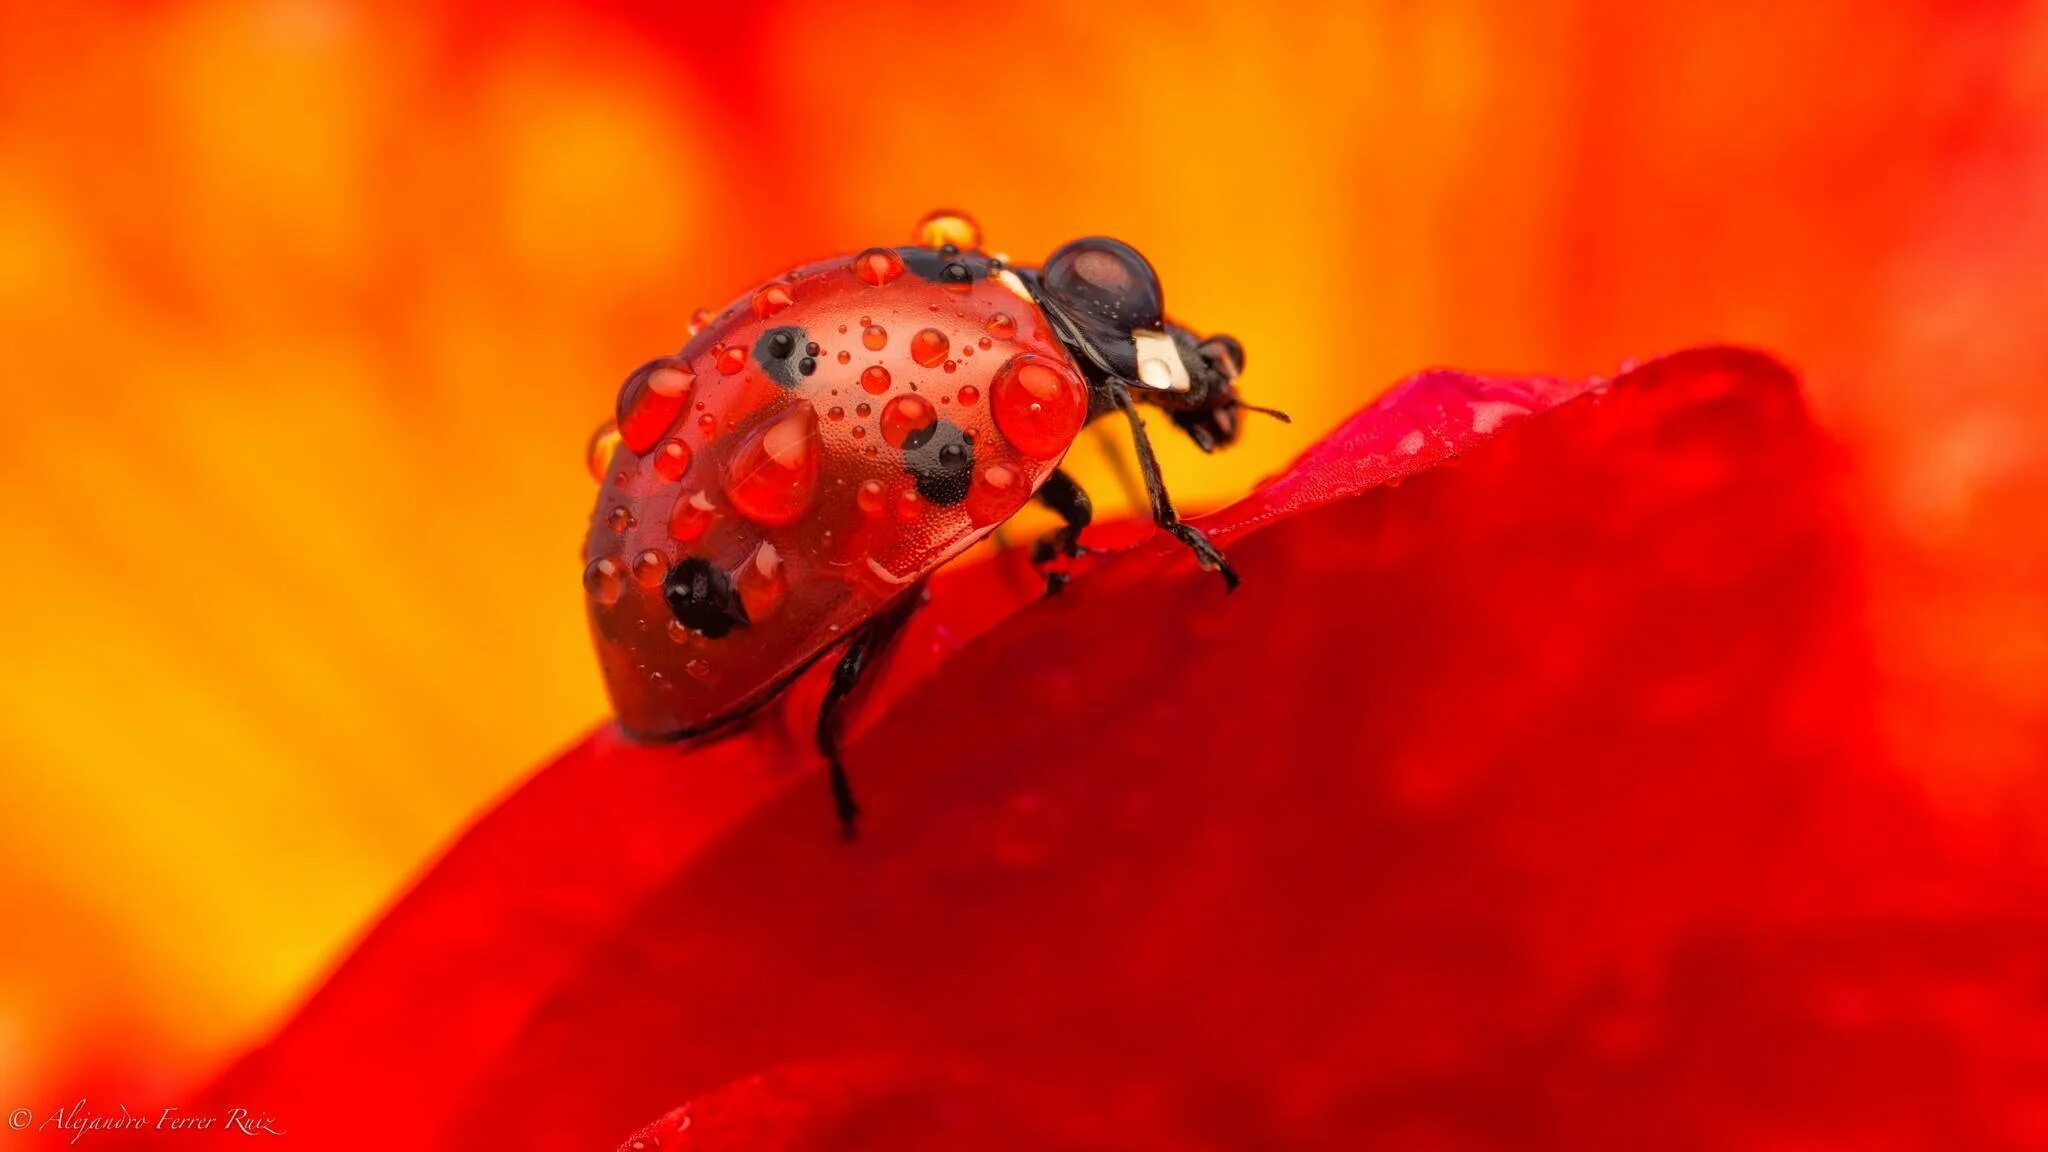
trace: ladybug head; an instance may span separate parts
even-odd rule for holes
[[[1221,334],[1203,338],[1165,318],[1160,282],[1150,263],[1132,247],[1109,237],[1089,237],[1066,244],[1049,257],[1038,277],[1039,300],[1056,319],[1095,384],[1121,383],[1134,397],[1168,410],[1174,422],[1206,452],[1235,443],[1241,426],[1240,409],[1286,416],[1242,402],[1234,385],[1246,362],[1242,346],[1235,338]]]

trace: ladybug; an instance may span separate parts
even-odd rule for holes
[[[763,283],[714,316],[697,312],[684,348],[635,368],[618,392],[615,421],[592,440],[592,468],[603,483],[584,545],[586,602],[604,677],[622,728],[640,741],[668,741],[708,733],[765,704],[821,655],[842,648],[815,729],[843,830],[851,837],[858,810],[838,749],[841,704],[918,603],[925,578],[1036,498],[1065,521],[1033,548],[1050,595],[1065,582],[1055,562],[1078,555],[1091,501],[1059,464],[1087,422],[1116,411],[1129,423],[1154,519],[1233,589],[1239,577],[1200,530],[1178,520],[1136,404],[1155,404],[1206,452],[1236,441],[1244,405],[1235,391],[1245,352],[1231,336],[1200,337],[1165,318],[1158,275],[1134,248],[1106,236],[1074,240],[1033,269],[980,252],[978,229],[960,213],[940,212],[920,223],[912,246],[879,247],[802,265]]]

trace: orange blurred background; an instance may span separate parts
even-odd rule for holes
[[[388,900],[474,813],[605,713],[580,609],[576,547],[591,496],[582,450],[627,368],[683,342],[685,317],[800,259],[899,239],[927,208],[958,204],[980,218],[991,247],[1026,262],[1085,232],[1122,236],[1154,259],[1180,320],[1245,340],[1250,398],[1294,411],[1214,461],[1174,444],[1164,461],[1177,496],[1198,508],[1238,493],[1396,378],[1426,365],[1584,374],[1692,343],[1726,339],[1769,347],[1805,371],[1815,409],[1840,440],[1866,532],[1882,719],[1896,760],[1942,805],[2029,837],[2048,832],[2048,464],[2038,446],[2048,395],[2048,5],[1687,0],[1663,4],[1441,0],[1299,6],[750,2],[712,8],[352,5],[317,0],[68,6],[0,0],[0,651],[0,1088],[14,1104],[184,1086],[273,1026]],[[1100,451],[1081,451],[1082,480],[1117,504]]]

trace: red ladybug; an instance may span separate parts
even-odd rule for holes
[[[712,318],[700,311],[683,350],[635,369],[619,391],[616,425],[593,442],[592,464],[604,481],[584,546],[588,609],[608,689],[624,731],[644,741],[672,740],[708,732],[767,702],[823,653],[845,645],[818,718],[817,745],[829,763],[837,813],[850,836],[858,812],[837,750],[838,706],[914,606],[925,578],[1036,497],[1066,521],[1034,550],[1039,566],[1076,554],[1091,502],[1058,465],[1087,421],[1120,410],[1130,424],[1154,519],[1234,588],[1239,578],[1200,531],[1177,520],[1134,401],[1156,404],[1206,451],[1233,443],[1239,431],[1241,346],[1227,335],[1202,339],[1165,319],[1158,276],[1139,252],[1109,237],[1073,241],[1035,270],[982,254],[973,224],[958,213],[936,213],[920,225],[917,246],[876,248],[800,266],[763,284]],[[1048,592],[1058,591],[1064,574],[1048,572]]]

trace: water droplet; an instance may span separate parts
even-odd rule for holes
[[[948,359],[943,363],[942,368],[945,373],[952,373],[957,371],[958,364],[955,360]]]
[[[613,508],[608,515],[607,522],[615,532],[623,533],[635,524],[634,519],[628,509],[622,505]]]
[[[749,620],[757,623],[774,615],[786,598],[788,590],[787,574],[778,552],[770,543],[762,542],[738,575],[738,591]]]
[[[865,402],[862,402],[856,405],[856,415],[864,418],[872,414],[872,406]]]
[[[871,351],[881,351],[886,347],[887,339],[886,329],[878,325],[864,323],[862,338],[863,347]]]
[[[752,299],[752,310],[756,316],[765,319],[773,316],[787,308],[794,302],[790,285],[778,282],[769,285],[758,291]]]
[[[981,235],[978,224],[966,213],[953,209],[940,209],[929,213],[917,222],[912,234],[917,243],[926,247],[941,248],[950,245],[960,250],[974,251],[980,249]]]
[[[624,445],[637,455],[644,455],[665,436],[686,409],[695,377],[681,360],[672,357],[653,360],[637,369],[622,386],[618,399],[616,422]]]
[[[619,564],[610,557],[601,557],[588,563],[584,573],[584,585],[588,594],[596,604],[607,606],[617,603],[621,590],[621,573]]]
[[[672,482],[679,480],[687,471],[692,460],[692,453],[686,444],[676,440],[670,440],[663,443],[654,456],[655,469],[662,479]]]
[[[871,517],[878,517],[886,510],[886,503],[884,486],[879,480],[869,479],[862,483],[857,493],[857,503],[862,512]]]
[[[716,416],[710,412],[706,412],[699,417],[698,425],[701,433],[708,440],[716,436],[718,422]]]
[[[733,457],[727,469],[726,492],[734,508],[749,519],[767,526],[789,525],[804,517],[814,498],[822,455],[816,411],[808,401],[797,401],[783,417],[755,434]]]
[[[913,485],[901,491],[896,498],[895,513],[899,520],[907,522],[916,520],[923,512],[924,502]]]
[[[1015,338],[1017,331],[1016,321],[1012,315],[1004,312],[999,312],[991,316],[986,326],[988,333],[996,338],[1007,340]]]
[[[998,463],[981,470],[975,477],[969,492],[966,504],[970,520],[979,527],[1005,521],[1020,508],[1030,495],[1020,470],[1007,463]]]
[[[957,394],[957,401],[964,406],[970,406],[978,402],[980,395],[979,389],[972,384],[961,386]]]
[[[668,567],[667,562],[660,552],[651,549],[642,552],[635,560],[632,571],[635,580],[644,587],[651,589],[659,588],[665,578]]]
[[[973,275],[967,265],[958,261],[950,261],[942,267],[939,280],[945,289],[958,293],[963,293],[971,290]]]
[[[989,336],[984,335],[978,339],[977,343],[980,348],[986,350],[992,346],[992,342]]]
[[[869,394],[880,395],[889,391],[892,383],[891,376],[887,369],[879,365],[873,365],[863,370],[859,379],[862,386]]]
[[[593,480],[602,483],[611,460],[622,439],[615,422],[607,421],[594,431],[587,445],[587,465]]]
[[[694,337],[710,325],[714,315],[706,308],[698,308],[692,312],[688,320],[687,329],[689,335]]]
[[[923,445],[932,435],[936,427],[937,416],[931,404],[918,394],[904,394],[893,399],[884,407],[881,417],[881,432],[884,440],[893,447],[906,450],[913,450]]]
[[[842,365],[849,363],[851,359],[850,351],[842,350],[836,354],[836,361]]]
[[[715,520],[715,508],[704,492],[700,491],[679,498],[672,512],[669,524],[669,535],[678,542],[689,543],[701,538]]]
[[[963,358],[972,357],[976,350],[974,345],[970,343],[968,344],[963,344],[961,348],[961,355]]]
[[[745,348],[737,345],[715,348],[715,361],[719,372],[724,375],[736,374],[745,367],[747,356]]]
[[[871,247],[858,254],[852,262],[852,269],[857,278],[871,286],[884,286],[901,276],[905,269],[902,259],[892,248]]]
[[[911,344],[911,353],[913,360],[923,367],[929,368],[938,366],[945,357],[949,347],[949,341],[944,333],[934,328],[926,328],[919,331],[913,338]]]
[[[843,420],[845,416],[845,411],[843,407],[837,406],[831,406],[826,413],[828,420],[837,421]]]
[[[1055,360],[1026,353],[1014,356],[998,371],[991,385],[991,406],[998,429],[1021,453],[1039,460],[1054,460],[1064,453],[1086,421],[1087,391],[1069,367]]]
[[[712,668],[708,662],[700,658],[694,658],[685,663],[685,672],[700,682],[708,682],[712,677]]]
[[[865,426],[856,425],[851,430],[851,436],[856,440],[864,438],[867,435]]]

